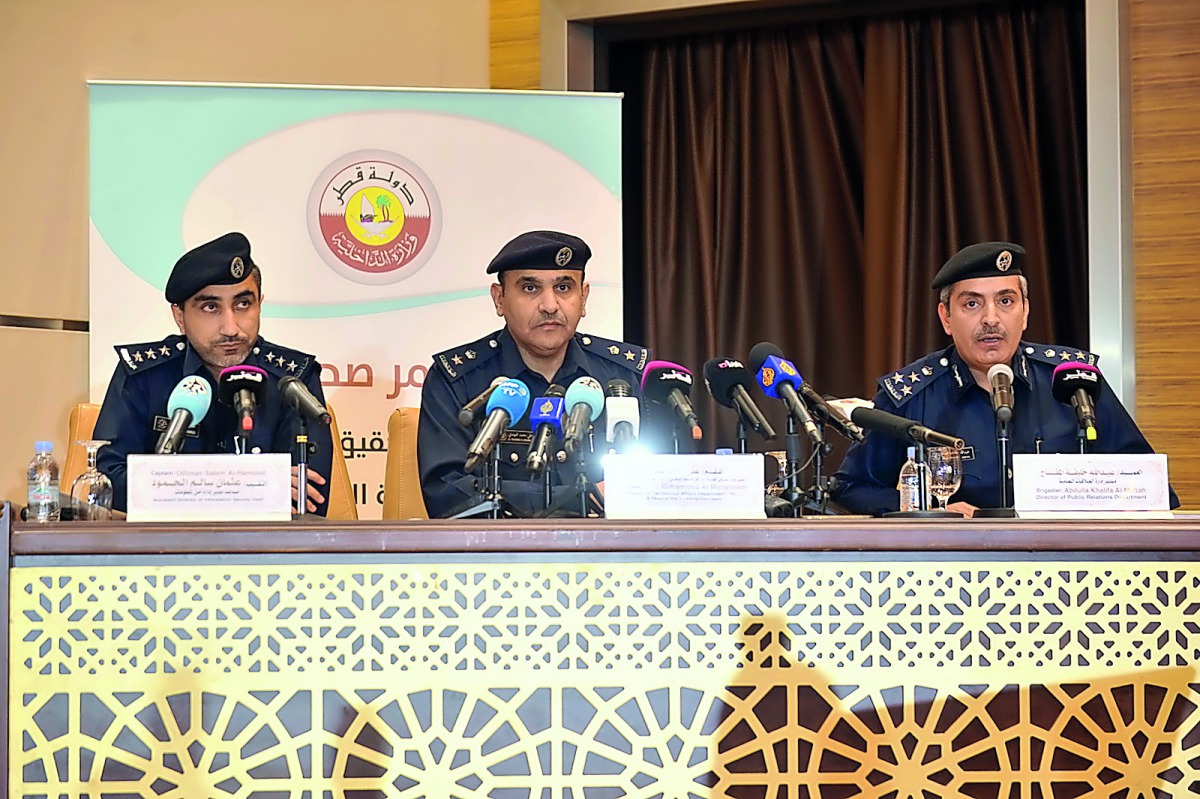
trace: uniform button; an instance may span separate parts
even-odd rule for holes
[[[255,347],[252,352],[256,355],[260,353],[260,349],[259,347]]]
[[[515,464],[519,462],[519,457],[518,453],[514,452],[510,454],[510,461]]]
[[[494,340],[489,340],[489,347],[494,348],[498,347],[498,342]]]
[[[558,463],[565,463],[567,459],[567,455],[565,451],[559,450],[555,457]]]
[[[586,336],[582,338],[582,343],[585,345],[591,345],[591,338]]]
[[[945,358],[941,358],[939,362],[941,366],[945,367],[949,365],[949,361]]]
[[[1034,348],[1030,346],[1026,348],[1026,354],[1032,355],[1034,352]]]

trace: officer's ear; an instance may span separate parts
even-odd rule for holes
[[[183,311],[179,304],[172,304],[171,309],[172,315],[177,326],[180,334],[186,334],[186,333],[183,321]]]
[[[947,304],[939,302],[938,307],[938,316],[943,326],[944,332],[948,335],[952,335],[952,329],[950,325],[950,311]]]
[[[494,304],[497,316],[504,317],[503,301],[504,293],[504,288],[502,282],[504,280],[502,273],[499,277],[500,282],[493,284],[490,288],[491,297]]]

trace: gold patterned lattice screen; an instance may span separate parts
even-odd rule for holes
[[[603,799],[611,797],[1146,797],[1195,795],[1200,771],[1200,693],[1193,681],[1200,640],[1194,613],[1200,598],[1200,565],[1043,561],[996,563],[635,563],[129,566],[14,569],[12,575],[10,792],[15,797],[364,799],[368,797]]]

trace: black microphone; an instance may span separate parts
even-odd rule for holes
[[[224,404],[233,406],[239,415],[241,429],[245,435],[253,430],[254,417],[257,407],[266,400],[268,375],[262,368],[246,365],[225,367],[220,373],[218,380],[218,398]]]
[[[565,390],[561,385],[553,384],[548,387],[545,395],[534,400],[530,412],[530,424],[535,427],[534,437],[527,455],[526,462],[527,469],[532,476],[537,477],[544,471],[550,460],[550,447],[562,434],[562,421]]]
[[[751,368],[755,370],[759,385],[768,396],[782,400],[790,415],[801,424],[813,445],[819,446],[824,444],[823,436],[807,408],[795,389],[803,382],[792,363],[782,357],[782,353],[777,346],[769,342],[760,342],[751,349],[749,356]]]
[[[508,379],[498,385],[489,398],[486,408],[488,415],[478,434],[467,449],[468,455],[464,465],[466,471],[473,471],[487,456],[499,441],[503,433],[523,416],[530,403],[528,386],[520,380]]]
[[[998,363],[993,365],[987,372],[987,377],[991,385],[991,399],[996,418],[1001,422],[1009,422],[1013,418],[1014,406],[1014,398],[1012,381],[1014,376],[1013,371],[1007,364]]]
[[[776,440],[776,433],[747,391],[752,382],[749,372],[741,362],[731,358],[712,358],[704,364],[703,371],[705,381],[710,393],[719,404],[735,409],[743,423],[750,427],[768,441]]]
[[[697,416],[691,405],[688,395],[694,382],[692,373],[683,366],[666,361],[656,360],[647,364],[641,382],[643,395],[649,400],[668,405],[689,428],[693,440],[701,440],[703,433]]]
[[[961,449],[966,445],[963,439],[945,434],[926,427],[913,420],[873,408],[865,407],[855,407],[851,413],[852,420],[862,427],[900,439],[933,446],[944,446]]]
[[[606,440],[613,445],[618,453],[624,453],[631,444],[637,441],[640,423],[640,405],[638,399],[632,395],[630,383],[620,378],[615,378],[608,380],[606,386],[605,413],[607,426]]]
[[[294,408],[303,416],[309,420],[322,425],[329,425],[333,418],[327,409],[308,388],[304,383],[297,378],[291,375],[282,377],[278,382],[278,388],[285,402]]]
[[[498,385],[506,380],[506,376],[499,376],[483,391],[464,405],[459,411],[457,417],[459,424],[466,428],[471,428],[482,413],[492,392]]]
[[[1098,398],[1101,386],[1100,373],[1095,366],[1076,361],[1063,363],[1055,367],[1052,376],[1052,395],[1059,401],[1071,405],[1075,410],[1079,427],[1083,429],[1087,440],[1094,441],[1097,437],[1094,401]]]

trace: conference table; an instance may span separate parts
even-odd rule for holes
[[[488,797],[494,799],[604,799],[611,797],[1189,796],[1200,783],[1200,623],[1200,526],[1194,518],[1154,521],[903,520],[826,517],[725,522],[560,520],[330,522],[308,517],[284,524],[13,523],[6,505],[0,525],[9,552],[4,577],[7,780],[10,797]]]

